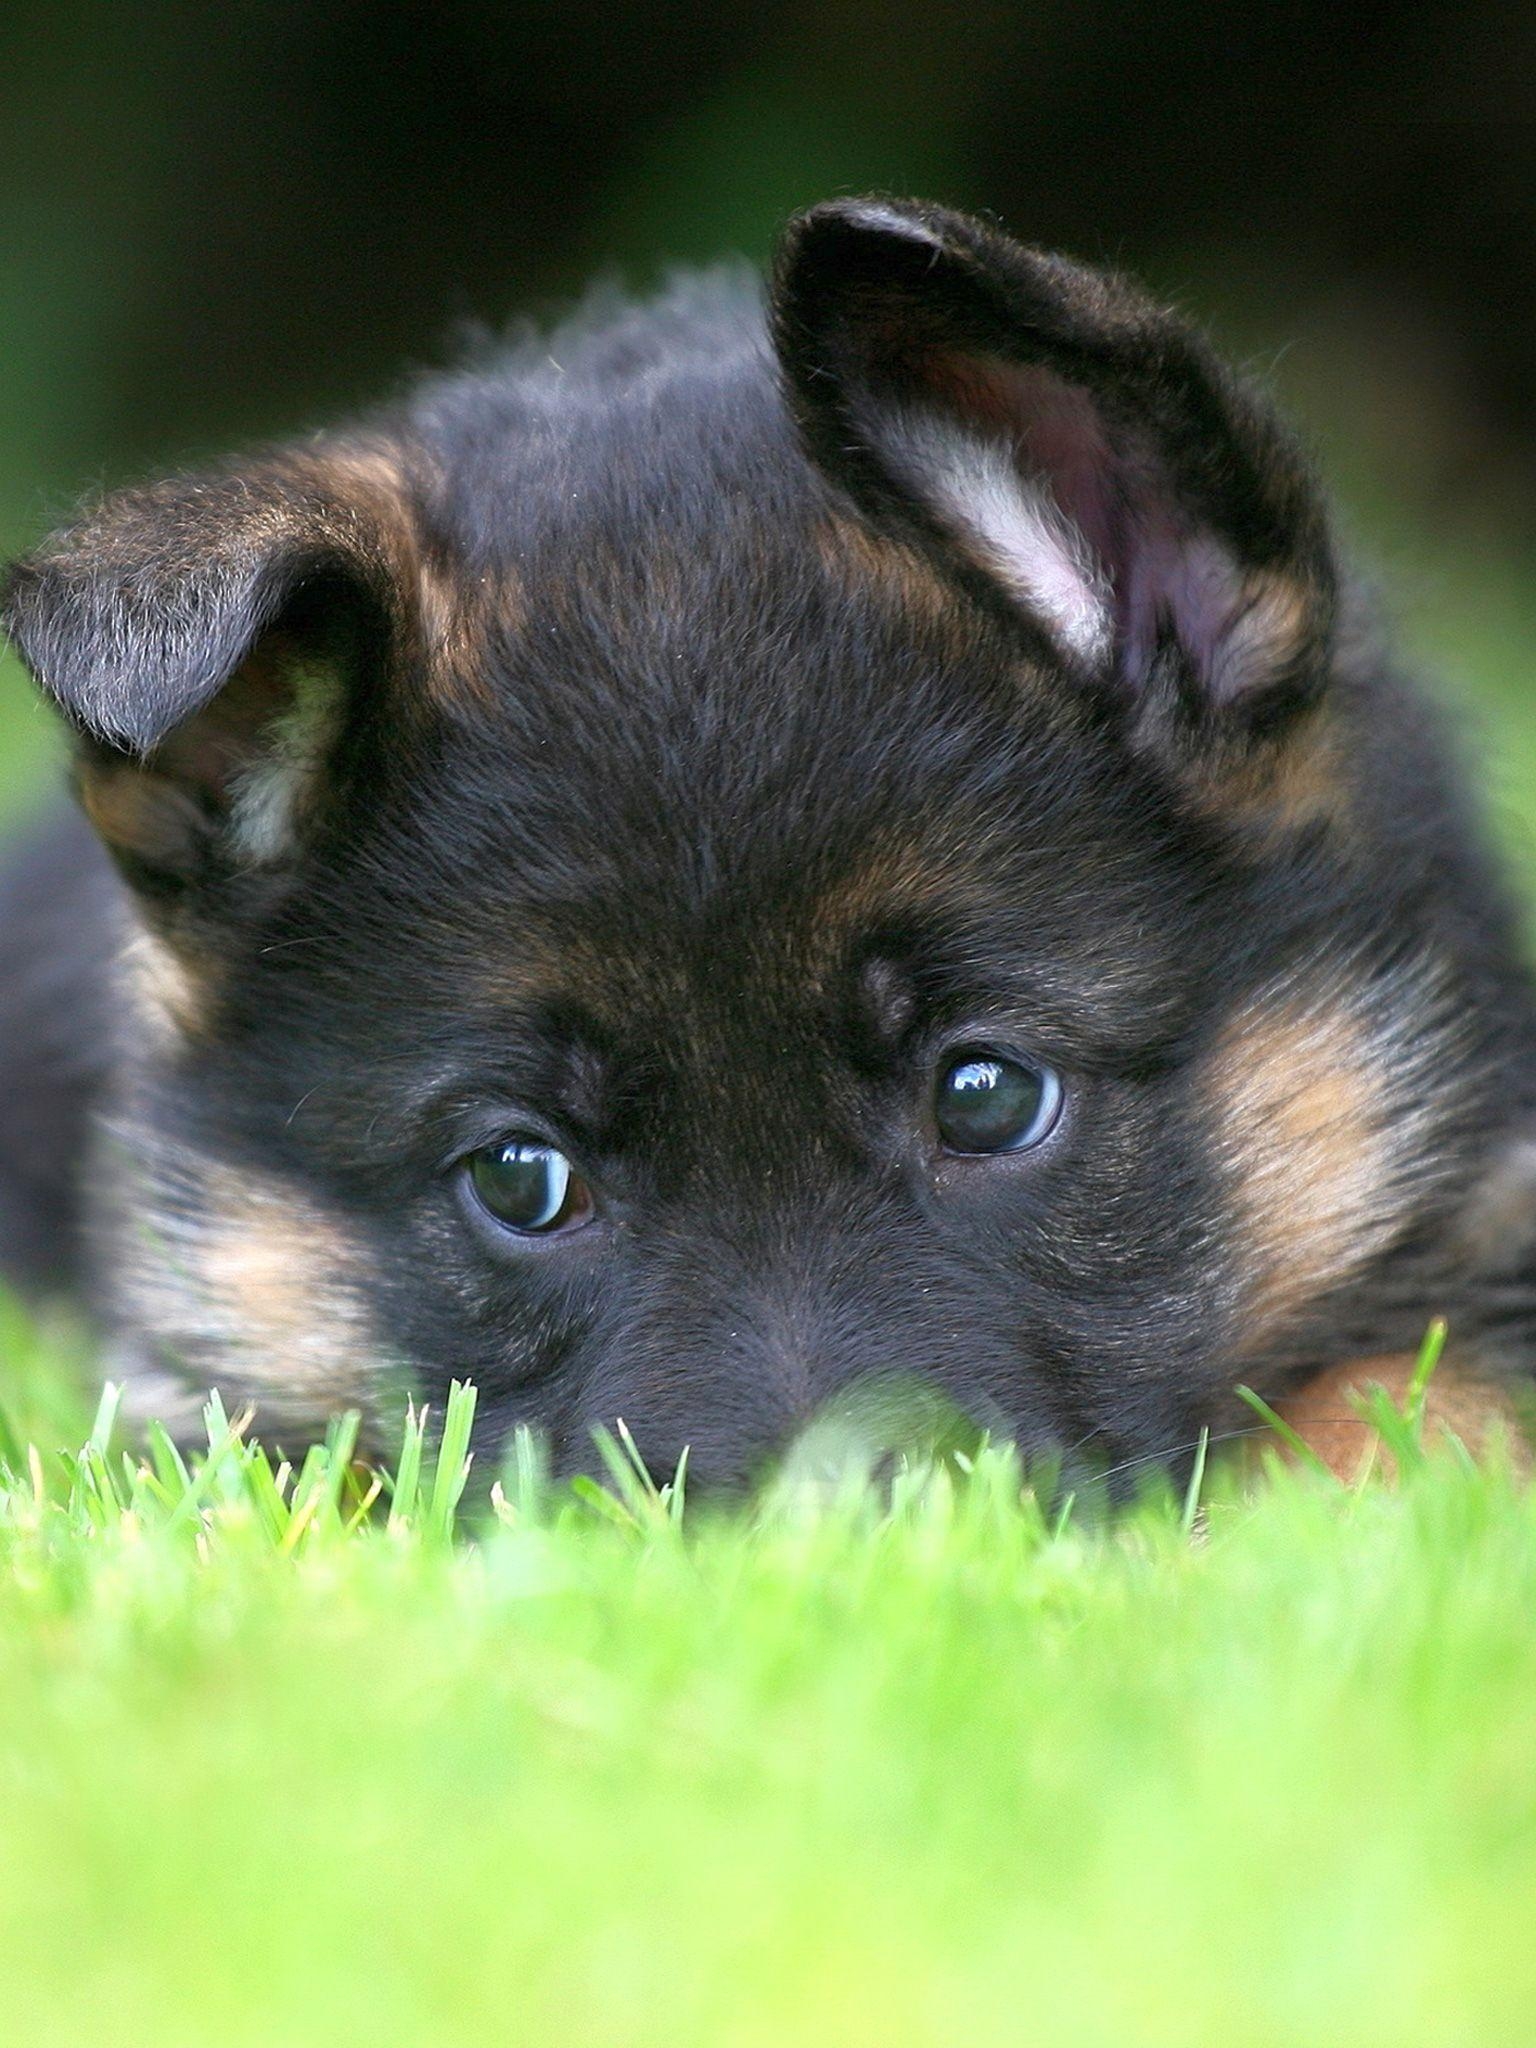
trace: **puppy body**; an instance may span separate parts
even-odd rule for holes
[[[767,301],[742,278],[695,281],[647,308],[609,307],[347,431],[222,472],[112,498],[12,573],[6,626],[79,735],[77,781],[100,840],[58,823],[17,856],[0,905],[0,1056],[14,1113],[0,1155],[0,1251],[14,1277],[89,1294],[146,1409],[251,1395],[280,1434],[474,1378],[488,1446],[526,1420],[580,1464],[594,1423],[624,1418],[660,1476],[687,1445],[701,1479],[736,1482],[855,1387],[922,1382],[1001,1435],[1133,1470],[1240,1420],[1232,1386],[1340,1388],[1352,1361],[1410,1352],[1434,1313],[1477,1383],[1514,1383],[1533,1358],[1530,1137],[1536,1090],[1531,984],[1439,725],[1387,659],[1338,563],[1323,504],[1283,428],[1181,325],[1124,287],[931,208],[850,201],[795,225]],[[1040,1141],[971,1154],[944,1142],[934,1094],[970,1055],[1060,1077],[1060,1116]],[[476,1162],[510,1138],[562,1160],[590,1207],[546,1230],[507,1230],[476,1197]]]

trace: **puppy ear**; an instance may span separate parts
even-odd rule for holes
[[[778,258],[773,299],[775,338],[793,409],[813,459],[876,520],[936,549],[978,594],[1028,622],[1071,670],[1138,703],[1170,693],[1202,717],[1270,719],[1319,687],[1331,631],[1335,588],[1325,516],[1305,463],[1276,417],[1221,367],[1201,338],[1120,279],[1026,249],[969,218],[925,205],[859,199],[819,206],[790,225]]]
[[[409,490],[394,453],[356,442],[275,455],[249,467],[117,493],[13,567],[0,593],[0,622],[38,682],[79,735],[78,776],[85,807],[132,882],[161,894],[242,871],[277,868],[292,856],[323,803],[328,772],[359,691],[381,686],[416,630],[419,572]]]

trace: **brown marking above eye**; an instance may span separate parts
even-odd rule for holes
[[[602,1122],[605,1110],[607,1067],[602,1051],[589,1033],[578,1028],[560,1032],[558,1039],[558,1054],[552,1079],[552,1090],[565,1117],[575,1124],[590,1131]]]
[[[949,912],[965,913],[974,879],[970,865],[956,859],[947,847],[942,856],[917,837],[891,832],[870,840],[852,862],[817,891],[808,908],[807,931],[812,947],[825,963],[843,970],[849,940],[920,917],[943,919]]]
[[[864,1018],[876,1037],[888,1048],[894,1047],[909,1028],[916,1014],[918,998],[909,973],[899,963],[883,955],[877,955],[863,962],[858,979],[858,993]]]

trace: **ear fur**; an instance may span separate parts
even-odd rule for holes
[[[114,495],[13,567],[0,593],[0,622],[39,684],[78,733],[80,785],[86,808],[132,879],[153,887],[183,885],[209,864],[259,866],[279,861],[293,844],[344,720],[354,672],[396,659],[417,628],[418,554],[408,487],[395,454],[380,445],[316,444],[221,473],[182,478]]]
[[[1269,719],[1319,688],[1333,626],[1334,574],[1326,517],[1306,463],[1274,414],[1220,365],[1201,337],[1122,280],[1021,246],[966,216],[915,203],[858,199],[819,206],[792,224],[779,251],[773,298],[775,338],[792,407],[812,457],[876,522],[921,540],[980,595],[1025,623],[1074,674],[1135,701],[1171,685],[1188,710],[1228,720]]]

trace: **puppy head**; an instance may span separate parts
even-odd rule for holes
[[[579,1462],[593,1424],[623,1417],[659,1473],[689,1444],[701,1477],[739,1478],[856,1386],[925,1384],[998,1433],[1132,1463],[1189,1445],[1231,1386],[1375,1329],[1388,1274],[1450,1203],[1477,1118],[1475,1028],[1424,902],[1424,867],[1379,842],[1357,692],[1336,649],[1333,555],[1319,498],[1285,432],[1182,325],[1123,286],[931,208],[859,201],[815,210],[786,237],[767,310],[739,289],[696,290],[426,390],[398,417],[260,464],[113,500],[12,574],[5,623],[78,733],[81,795],[132,889],[160,997],[92,1172],[115,1228],[124,1313],[147,1356],[300,1419],[474,1376],[488,1433],[531,1421]]]

